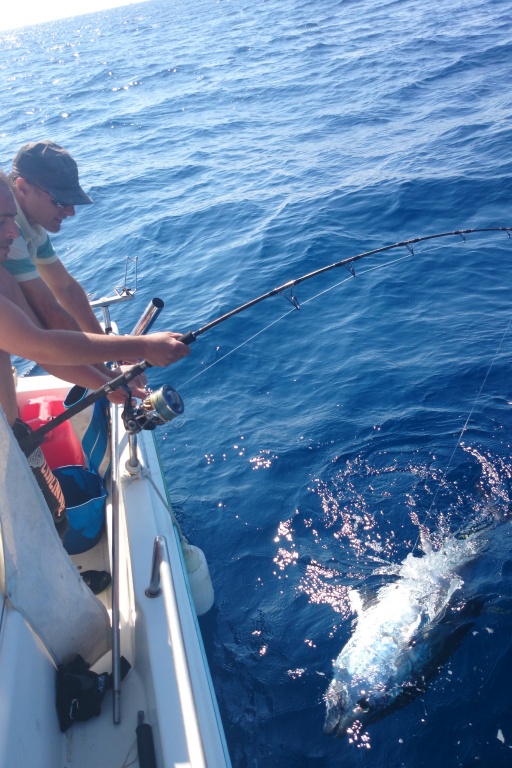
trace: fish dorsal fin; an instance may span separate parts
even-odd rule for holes
[[[419,536],[421,548],[426,556],[432,552],[432,544],[429,536],[427,532],[422,528],[420,528]]]
[[[349,589],[348,594],[351,610],[358,615],[362,613],[364,609],[363,601],[361,595],[357,590],[353,589]]]

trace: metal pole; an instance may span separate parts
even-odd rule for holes
[[[164,307],[164,303],[162,299],[158,298],[153,298],[149,303],[139,320],[132,330],[130,335],[143,335],[147,333]]]
[[[137,434],[133,433],[128,435],[129,457],[128,463],[130,467],[136,468],[139,463],[138,459],[137,450],[138,441],[137,443]]]
[[[120,534],[119,527],[119,464],[118,427],[118,410],[116,406],[113,410],[111,437],[111,466],[112,530],[112,669],[113,691],[113,722],[118,725],[121,721],[121,669],[120,660],[121,656],[120,639],[119,576],[119,540]],[[158,298],[154,298],[148,305],[138,322],[132,330],[131,335],[142,335],[146,334],[164,307],[164,302]],[[132,433],[129,437],[129,465],[136,468],[138,464],[137,449],[137,437]],[[140,367],[147,365],[144,361]]]
[[[119,459],[118,452],[118,406],[113,406],[112,411],[111,450],[111,490],[112,512],[112,637],[113,721],[115,725],[121,722],[120,699],[120,688],[121,680],[120,659],[121,655],[120,644],[119,578],[119,470],[118,463]]]
[[[104,332],[108,335],[112,333],[112,327],[109,308],[108,306],[101,306],[103,318],[104,328]]]
[[[149,303],[139,320],[132,330],[130,335],[143,335],[147,334],[158,316],[164,307],[164,301],[158,298],[153,298]],[[139,463],[137,453],[137,435],[133,433],[128,435],[129,453],[129,459],[128,463],[130,467],[136,468]]]

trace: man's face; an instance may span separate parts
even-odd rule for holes
[[[15,223],[14,218],[17,212],[13,195],[9,188],[0,182],[0,263],[7,259],[10,247],[12,243],[19,235],[19,229]]]
[[[50,193],[23,179],[17,179],[17,187],[22,189],[23,193],[19,200],[24,213],[27,219],[32,226],[37,225],[41,226],[48,232],[55,233],[59,232],[63,221],[68,217],[75,215],[75,210],[73,205],[68,205],[61,203],[54,198]]]

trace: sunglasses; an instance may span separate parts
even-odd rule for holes
[[[30,182],[33,186],[49,195],[51,203],[56,207],[61,210],[68,208],[73,204],[62,202],[58,200],[45,189],[40,187],[32,182]]]

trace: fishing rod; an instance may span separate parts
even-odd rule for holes
[[[180,341],[189,345],[200,335],[230,318],[270,297],[280,294],[309,279],[339,267],[347,267],[353,276],[355,276],[355,270],[349,266],[353,263],[369,256],[402,247],[407,247],[411,254],[414,255],[413,245],[428,240],[458,235],[465,241],[465,235],[474,233],[503,231],[507,233],[508,237],[511,237],[512,227],[493,227],[491,228],[477,228],[453,231],[413,238],[375,249],[344,259],[318,269],[290,281],[247,302],[219,317],[195,331],[190,331],[180,337]],[[296,309],[300,308],[298,301],[292,293],[291,297],[286,297]]]
[[[197,330],[187,332],[178,339],[189,346],[199,336],[230,318],[270,297],[280,294],[309,279],[339,267],[346,267],[354,277],[355,271],[351,265],[355,262],[370,256],[402,247],[406,247],[414,255],[413,245],[421,242],[458,235],[465,241],[467,234],[490,232],[506,232],[511,237],[512,227],[492,227],[458,230],[408,239],[349,257],[320,268],[290,281],[259,296],[220,316]],[[154,429],[157,425],[165,423],[182,414],[184,410],[183,401],[175,389],[169,385],[165,385],[151,394],[136,408],[131,407],[131,399],[128,392],[123,418],[126,428],[133,432],[143,429]],[[126,388],[129,382],[152,366],[148,361],[142,361],[128,369],[122,374],[103,385],[100,389],[89,393],[79,401],[35,431],[19,443],[27,456],[42,442],[43,436],[62,423],[98,400],[122,387]],[[286,297],[297,310],[301,307],[292,292],[291,297]]]

